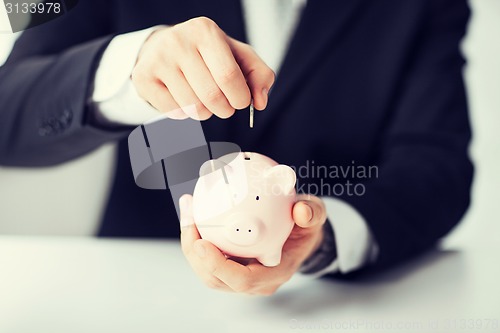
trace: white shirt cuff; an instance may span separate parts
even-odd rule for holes
[[[378,247],[369,229],[365,220],[357,210],[346,202],[336,198],[330,197],[322,197],[327,213],[328,220],[331,224],[334,234],[336,244],[337,258],[330,265],[310,276],[317,277],[330,273],[338,272],[347,273],[362,267],[366,264],[375,260],[378,253]]]
[[[96,106],[96,113],[94,116],[97,121],[109,125],[139,125],[152,118],[158,116],[159,112],[138,95],[130,77],[143,44],[153,31],[162,26],[156,26],[150,28],[116,36],[110,43],[104,53],[99,64],[94,82],[94,90],[92,96],[92,101]]]

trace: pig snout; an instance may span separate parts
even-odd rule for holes
[[[226,236],[229,241],[237,245],[242,246],[248,246],[256,244],[260,239],[262,235],[264,230],[264,226],[262,222],[258,218],[250,216],[246,216],[241,214],[237,214],[230,217],[226,226]]]

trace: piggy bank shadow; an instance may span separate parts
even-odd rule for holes
[[[406,300],[413,297],[431,297],[438,292],[455,295],[462,285],[465,268],[463,252],[451,250],[434,250],[396,267],[369,276],[368,274],[350,280],[327,277],[314,280],[310,279],[280,289],[274,296],[262,299],[262,308],[269,307],[285,316],[291,317],[303,315],[326,309],[333,311],[347,307],[356,308],[370,308],[378,306],[386,302],[395,303],[399,302],[403,305]],[[402,292],[406,297],[401,297]]]

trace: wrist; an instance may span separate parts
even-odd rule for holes
[[[97,68],[94,79],[94,84],[90,103],[92,107],[89,117],[90,121],[96,126],[108,129],[119,128],[125,126],[136,126],[154,117],[158,116],[158,112],[138,95],[133,84],[130,79],[131,74],[136,63],[138,55],[145,41],[151,34],[163,26],[155,26],[150,28],[119,35],[115,36],[104,51]]]
[[[318,272],[332,263],[337,257],[336,245],[335,241],[334,232],[330,222],[327,220],[322,227],[322,229],[319,237],[312,253],[301,265],[299,269],[300,273],[311,274]]]
[[[315,243],[311,251],[307,257],[304,261],[305,261],[312,257],[320,248],[325,240],[325,229],[324,225],[322,225],[318,234],[318,235],[315,240]],[[325,223],[328,223],[328,221],[325,221]]]

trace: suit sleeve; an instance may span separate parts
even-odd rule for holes
[[[82,0],[74,9],[63,16],[48,23],[26,30],[17,41],[7,62],[0,69],[0,165],[17,166],[48,166],[64,162],[85,154],[106,142],[123,136],[129,132],[122,129],[114,131],[103,130],[91,125],[88,121],[91,105],[89,99],[96,69],[101,55],[112,38],[111,33],[110,10],[106,1]]]
[[[450,0],[442,1],[433,0],[429,2],[427,20],[423,25],[419,41],[412,55],[390,118],[380,147],[378,165],[378,177],[366,183],[364,196],[346,196],[342,198],[358,210],[366,220],[379,248],[378,258],[373,266],[364,269],[375,269],[390,266],[430,248],[459,222],[469,205],[473,168],[468,156],[468,147],[471,135],[462,71],[464,62],[459,49],[460,42],[465,32],[469,11],[465,1]]]

